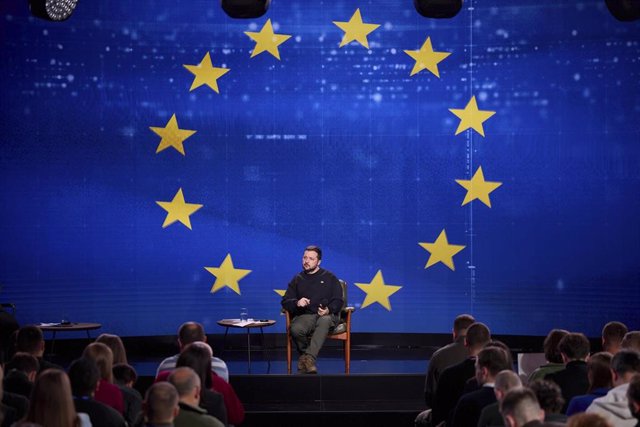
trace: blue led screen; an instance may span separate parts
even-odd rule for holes
[[[265,17],[237,21],[226,16],[216,1],[81,1],[68,21],[54,23],[31,17],[25,1],[2,2],[0,9],[0,201],[0,300],[17,303],[19,322],[92,321],[103,323],[102,330],[126,336],[173,334],[181,321],[202,321],[209,332],[220,332],[215,320],[238,317],[241,306],[253,317],[276,319],[282,331],[278,293],[300,268],[303,247],[315,243],[325,250],[322,265],[349,283],[349,303],[355,306],[354,332],[449,332],[454,315],[468,311],[500,334],[544,335],[553,326],[597,335],[605,321],[620,320],[638,330],[640,291],[640,21],[622,24],[610,15],[603,1],[467,1],[455,19],[437,20],[420,17],[410,1],[273,1]],[[352,23],[357,10],[364,24],[380,25],[362,37],[339,46],[349,32],[334,23]],[[269,50],[257,53],[259,43],[247,34],[263,32],[268,23],[276,34],[292,36]],[[420,52],[428,38],[433,51],[450,53],[429,69],[407,52]],[[194,90],[207,52],[214,70],[229,70]],[[473,180],[481,166],[485,183],[502,183],[490,189]],[[472,99],[479,112],[469,117]],[[203,63],[194,74],[186,68]]]

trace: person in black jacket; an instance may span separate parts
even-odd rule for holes
[[[570,333],[561,339],[558,345],[558,349],[562,356],[565,365],[565,369],[546,375],[544,379],[555,382],[560,388],[562,392],[562,396],[565,402],[561,412],[565,413],[569,402],[573,397],[586,394],[589,388],[588,372],[586,360],[590,352],[590,345],[589,341],[584,334],[578,333]]]
[[[294,342],[300,355],[298,362],[298,372],[312,374],[317,373],[316,360],[319,352],[331,328],[336,326],[339,314],[344,304],[342,288],[336,276],[331,272],[320,267],[322,252],[318,246],[308,246],[304,252],[302,260],[303,271],[299,273],[291,280],[281,302],[283,308],[293,315],[290,330]]]

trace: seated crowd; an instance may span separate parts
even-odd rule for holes
[[[431,358],[426,378],[424,395],[427,409],[416,417],[416,425],[447,427],[540,426],[640,427],[640,331],[628,331],[626,326],[619,322],[608,322],[602,330],[602,352],[591,354],[591,344],[584,334],[558,329],[551,330],[544,342],[545,363],[526,376],[515,373],[510,350],[502,343],[492,339],[489,328],[465,313],[455,319],[453,327],[453,342],[437,350]]]
[[[80,358],[73,361],[67,370],[44,359],[44,336],[37,326],[23,326],[14,333],[15,352],[4,366],[0,363],[0,427],[24,427],[31,426],[54,427],[132,427],[169,425],[179,427],[224,427],[242,424],[244,417],[244,408],[229,381],[228,369],[224,361],[214,357],[202,324],[187,321],[178,331],[179,354],[164,360],[159,366],[154,384],[148,389],[144,399],[134,387],[137,377],[135,369],[127,363],[126,349],[117,335],[103,334],[85,348]]]

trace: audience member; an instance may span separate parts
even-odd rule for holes
[[[143,405],[146,423],[145,425],[151,427],[166,427],[173,426],[174,420],[179,412],[178,399],[178,394],[174,386],[167,382],[159,382],[152,385],[147,391]]]
[[[207,337],[203,327],[200,323],[194,322],[186,322],[179,327],[177,340],[180,352],[189,344],[196,342],[207,342]],[[222,359],[211,356],[211,370],[227,382],[229,381],[229,372],[226,364]],[[157,370],[156,375],[157,379],[163,371],[170,371],[175,368],[179,353],[162,361]]]
[[[548,334],[544,341],[543,346],[545,357],[547,363],[534,370],[529,377],[527,383],[540,379],[544,379],[546,375],[556,372],[565,368],[561,355],[558,349],[558,345],[561,339],[565,336],[569,334],[569,331],[561,329],[552,329]]]
[[[3,378],[4,374],[3,371],[2,364],[0,364],[0,426],[5,427],[10,427],[13,423],[19,419],[17,415],[16,409],[12,407],[1,402],[3,399]]]
[[[478,427],[497,427],[504,426],[504,422],[499,410],[499,405],[506,393],[510,390],[517,388],[522,387],[522,383],[520,377],[512,370],[503,370],[496,376],[494,388],[494,393],[497,401],[487,406],[482,411],[478,423]]]
[[[0,305],[0,364],[2,364],[8,360],[11,356],[14,344],[14,333],[19,329],[19,325],[13,314],[8,312]]]
[[[0,422],[2,427],[10,427],[14,421],[22,419],[27,412],[29,404],[29,399],[21,395],[8,392],[3,390],[4,371],[0,363],[0,417],[3,418]]]
[[[123,343],[120,337],[116,335],[111,334],[103,333],[96,338],[95,342],[103,343],[111,349],[113,356],[113,364],[128,364],[127,358],[126,351]]]
[[[586,394],[589,388],[586,360],[590,352],[590,343],[584,334],[578,333],[569,333],[561,339],[558,345],[558,349],[565,364],[565,368],[559,371],[546,375],[545,379],[555,382],[560,388],[562,392],[562,396],[565,402],[562,412],[565,412],[569,401],[576,396]]]
[[[16,351],[29,353],[37,358],[39,363],[39,372],[53,368],[62,369],[62,367],[47,361],[43,357],[45,349],[45,343],[43,334],[40,328],[34,325],[28,325],[19,329],[16,336]]]
[[[83,357],[72,362],[69,368],[68,374],[73,395],[73,400],[76,411],[87,413],[91,421],[93,427],[127,427],[124,417],[114,409],[93,399],[100,379],[100,372],[94,361],[88,358]]]
[[[505,426],[510,427],[549,427],[564,426],[564,424],[544,421],[545,413],[540,407],[534,392],[528,388],[523,388],[516,388],[507,392],[500,404],[500,411],[502,414]]]
[[[601,352],[591,355],[587,363],[589,386],[588,394],[574,397],[570,402],[566,412],[567,416],[571,416],[577,413],[585,412],[594,399],[606,395],[613,385],[613,380],[611,372],[611,366],[612,354],[605,352]]]
[[[45,427],[77,427],[81,425],[81,421],[75,409],[72,397],[69,379],[67,375],[64,371],[57,369],[47,369],[39,374],[35,382],[33,392],[31,396],[29,408],[24,421],[40,424]]]
[[[465,314],[461,314],[455,318],[453,325],[453,342],[435,351],[428,363],[428,369],[426,377],[424,395],[427,408],[432,408],[434,401],[435,393],[440,375],[447,367],[457,364],[465,360],[469,354],[464,344],[464,341],[468,327],[476,321],[471,315]]]
[[[624,336],[622,343],[622,348],[634,350],[640,352],[640,331],[630,331]]]
[[[559,386],[553,382],[545,380],[536,380],[529,384],[529,388],[534,392],[541,408],[545,413],[544,422],[558,422],[562,423],[566,422],[567,418],[561,411],[565,403]]]
[[[117,386],[113,384],[113,375],[112,371],[113,359],[113,355],[109,347],[104,344],[95,342],[88,345],[83,352],[83,356],[94,361],[98,368],[100,373],[100,379],[94,397],[97,401],[105,404],[113,408],[124,416],[124,400],[122,392]]]
[[[630,350],[622,349],[612,359],[611,367],[614,387],[605,396],[595,399],[586,411],[592,413],[598,413],[606,418],[617,427],[635,426],[638,422],[631,413],[628,403],[627,396],[627,392],[631,378],[636,374],[640,372],[640,353]]]
[[[640,375],[636,374],[631,378],[627,392],[628,404],[630,411],[633,415],[638,421],[637,425],[636,427],[640,426]]]
[[[459,363],[446,368],[441,374],[436,391],[432,415],[432,423],[435,425],[450,418],[453,414],[453,410],[463,392],[466,381],[475,375],[475,358],[480,351],[487,343],[491,341],[491,335],[488,327],[482,323],[476,322],[469,326],[465,340],[465,346],[468,352],[467,359]]]
[[[614,355],[622,348],[621,345],[623,339],[625,335],[628,331],[627,327],[623,323],[615,321],[609,322],[603,327],[601,337],[602,335],[602,343],[603,351]]]
[[[603,417],[597,414],[593,413],[580,413],[570,417],[567,423],[567,427],[616,427],[611,424]]]
[[[475,363],[475,377],[480,389],[461,396],[454,410],[452,419],[453,419],[452,425],[458,427],[477,427],[482,409],[496,401],[494,390],[495,377],[502,371],[512,369],[509,363],[509,359],[506,352],[502,348],[496,347],[486,347],[478,353]]]
[[[13,393],[24,396],[27,400],[30,396],[36,376],[39,370],[39,363],[36,357],[28,353],[22,352],[17,352],[5,366],[6,375],[4,381],[4,390]]]
[[[180,411],[174,422],[175,427],[224,427],[223,423],[215,417],[208,415],[206,410],[199,407],[201,392],[201,380],[194,370],[188,367],[178,367],[169,376],[168,381],[173,384],[177,391],[179,396],[179,403]]]

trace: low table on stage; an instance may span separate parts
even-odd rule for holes
[[[246,329],[247,333],[247,344],[248,366],[248,373],[251,373],[251,340],[250,331],[254,328],[259,328],[262,340],[262,346],[263,352],[265,351],[264,342],[264,337],[263,328],[271,326],[275,324],[276,320],[256,320],[250,319],[246,321],[242,321],[239,319],[223,319],[216,322],[221,326],[226,327],[223,344],[223,351],[224,349],[229,328],[235,328]],[[267,357],[268,365],[268,371],[270,371],[270,358]]]
[[[85,331],[89,340],[91,340],[91,335],[90,337],[89,331],[101,328],[101,323],[70,323],[66,324],[58,323],[41,323],[37,326],[44,332],[52,332],[52,343],[50,351],[53,355],[55,342],[57,332],[81,331]]]

